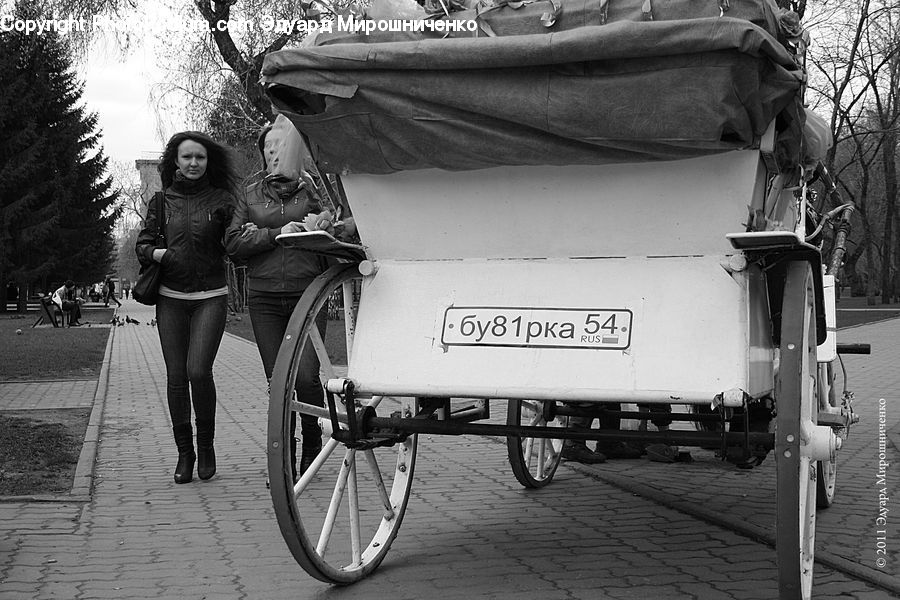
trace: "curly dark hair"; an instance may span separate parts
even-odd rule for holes
[[[206,173],[210,186],[225,190],[235,195],[239,187],[239,178],[236,171],[233,152],[229,147],[214,140],[206,134],[195,131],[185,131],[177,133],[170,138],[163,151],[158,168],[163,188],[168,188],[173,182],[177,168],[176,161],[178,148],[182,142],[190,140],[200,144],[206,149],[208,159]]]

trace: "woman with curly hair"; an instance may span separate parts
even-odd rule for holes
[[[238,179],[229,149],[203,133],[186,131],[174,135],[165,146],[158,169],[161,177],[165,219],[162,228],[166,243],[165,247],[156,247],[159,217],[157,201],[151,201],[135,250],[142,266],[154,261],[161,265],[161,280],[156,308],[156,321],[167,373],[167,398],[178,455],[174,478],[175,483],[186,483],[192,480],[195,461],[199,478],[204,480],[212,477],[217,470],[213,443],[215,431],[216,389],[213,377],[213,364],[225,328],[227,301],[224,236],[234,210]],[[191,420],[192,403],[197,427],[197,448],[195,453]]]

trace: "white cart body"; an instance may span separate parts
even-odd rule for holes
[[[398,395],[711,404],[723,392],[740,389],[753,397],[771,390],[773,354],[764,281],[759,270],[744,267],[724,234],[742,230],[751,206],[761,206],[765,193],[765,170],[758,150],[749,150],[673,162],[598,166],[508,167],[461,173],[429,170],[382,175],[351,175],[343,179],[369,256],[378,266],[374,275],[365,279],[348,375],[360,392]],[[612,311],[618,311],[616,327],[599,330]]]

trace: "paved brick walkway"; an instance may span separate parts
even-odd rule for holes
[[[93,405],[97,383],[97,379],[74,379],[67,380],[28,382],[0,382],[0,409],[9,410],[49,409],[66,408],[88,408]]]
[[[421,599],[439,594],[441,599],[596,600],[627,598],[663,600],[770,599],[776,596],[774,550],[749,538],[675,510],[663,504],[673,498],[772,531],[774,460],[753,471],[737,471],[697,451],[694,465],[663,465],[642,460],[612,462],[592,468],[562,466],[553,485],[532,492],[520,489],[509,469],[504,448],[491,438],[422,436],[413,492],[404,524],[387,560],[371,578],[348,588],[334,588],[309,578],[292,559],[280,535],[265,484],[266,395],[261,365],[254,345],[229,335],[224,339],[215,368],[219,394],[217,446],[219,473],[209,481],[176,486],[170,479],[176,456],[165,403],[165,378],[156,330],[148,325],[129,325],[115,330],[92,493],[90,502],[0,503],[0,595],[1,599],[62,598],[370,599],[374,598]],[[879,576],[898,578],[900,505],[892,498],[890,524],[891,562],[881,571],[874,569],[873,521],[877,507],[873,463],[877,450],[874,398],[890,398],[885,418],[892,429],[900,422],[894,356],[889,352],[900,334],[900,320],[848,331],[844,341],[870,341],[876,349],[872,357],[845,357],[863,419],[842,455],[838,502],[821,516],[818,547]],[[816,565],[816,599],[887,600],[896,596],[824,565]],[[129,313],[143,322],[150,321],[150,310],[131,303]],[[647,487],[648,497],[633,494],[627,485]],[[893,493],[900,475],[893,469],[888,480]]]
[[[879,419],[880,399],[885,399],[885,431],[892,442],[886,445],[886,459],[890,464],[887,483],[891,497],[890,506],[900,512],[900,471],[894,465],[900,465],[900,375],[896,355],[897,341],[900,337],[900,318],[873,325],[856,327],[840,331],[840,342],[871,343],[872,355],[849,355],[843,357],[849,380],[848,388],[855,393],[854,410],[861,416],[839,454],[836,504],[817,514],[817,546],[823,553],[851,563],[870,575],[891,577],[900,591],[900,553],[894,552],[891,561],[883,568],[876,567],[875,531],[883,528],[876,525],[880,485],[876,485],[879,456]],[[611,461],[598,466],[577,468],[609,481],[645,492],[652,490],[664,495],[674,506],[684,503],[701,507],[708,511],[753,527],[770,538],[774,537],[775,507],[775,462],[771,455],[760,467],[750,470],[738,470],[716,458],[713,451],[691,448],[693,464],[661,464],[645,460]],[[889,534],[892,539],[900,540],[900,517],[889,517]]]

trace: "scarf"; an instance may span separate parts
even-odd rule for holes
[[[209,188],[210,184],[206,173],[199,179],[193,180],[186,178],[180,170],[176,170],[171,188],[177,192],[184,195],[195,195]]]
[[[279,174],[275,173],[266,176],[263,180],[264,184],[283,202],[288,200],[296,194],[300,187],[300,180],[291,180]]]

